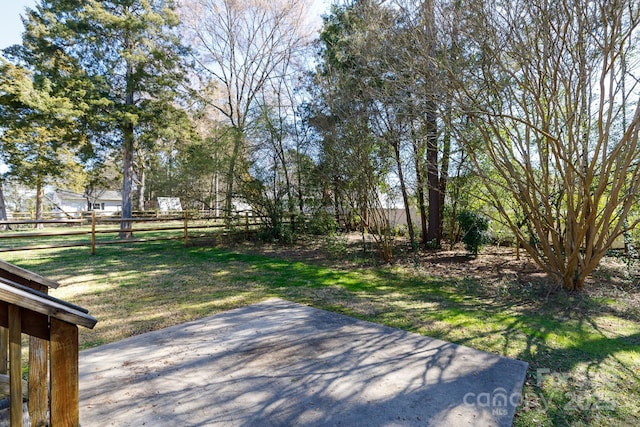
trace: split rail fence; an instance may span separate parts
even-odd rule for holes
[[[100,216],[93,212],[87,213],[78,218],[37,220],[27,219],[13,219],[0,222],[0,227],[6,231],[0,231],[0,252],[61,248],[86,246],[90,247],[91,255],[95,254],[97,246],[115,244],[142,242],[161,240],[183,240],[185,247],[191,239],[231,233],[244,234],[246,239],[263,225],[263,218],[248,211],[239,212],[227,218],[203,215],[199,212],[185,211],[172,214],[132,218],[126,219]],[[134,237],[123,239],[118,237],[124,233],[131,233]],[[3,244],[3,241],[18,241],[20,244]],[[54,243],[33,244],[32,242],[50,242],[59,239]],[[24,228],[37,229],[37,231],[25,231]],[[110,235],[111,239],[99,238]],[[21,244],[27,240],[30,244]],[[69,239],[76,236],[79,239]]]

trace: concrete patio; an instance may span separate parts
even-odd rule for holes
[[[264,302],[80,352],[80,414],[82,426],[470,426],[511,426],[525,376],[527,363],[278,299],[271,299]]]

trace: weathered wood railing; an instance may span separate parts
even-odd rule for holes
[[[24,417],[23,410],[23,395],[28,397],[29,426],[79,426],[78,337],[78,325],[93,328],[97,321],[82,308],[47,295],[48,288],[57,288],[58,283],[8,263],[0,261],[0,378],[4,378],[9,385],[9,409],[11,426],[22,426]],[[22,334],[29,335],[29,350],[27,392],[23,391],[22,368]]]

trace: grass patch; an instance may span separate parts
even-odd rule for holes
[[[63,285],[51,294],[85,307],[99,320],[94,330],[80,329],[81,348],[87,348],[275,297],[297,302],[527,361],[530,365],[524,390],[524,398],[515,420],[516,426],[591,425],[640,425],[640,321],[635,312],[626,310],[621,298],[561,295],[545,300],[529,284],[519,293],[512,284],[497,292],[488,290],[480,280],[462,277],[438,277],[413,267],[339,268],[320,263],[286,259],[279,256],[244,253],[210,247],[183,247],[180,242],[164,241],[106,246],[91,257],[86,248],[7,253],[4,259],[56,280]]]

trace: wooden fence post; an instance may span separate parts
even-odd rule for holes
[[[91,214],[91,255],[95,255],[96,237],[96,215],[94,210]]]
[[[186,210],[182,213],[184,213],[184,246],[186,247],[188,243],[188,211]]]
[[[245,240],[249,240],[249,213],[247,210],[245,213]]]

